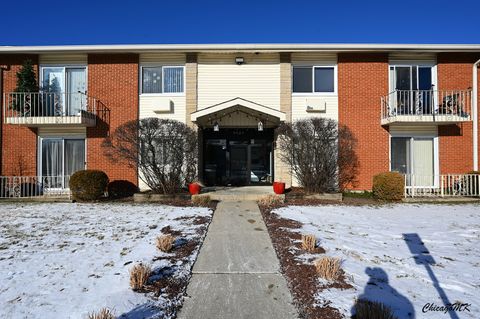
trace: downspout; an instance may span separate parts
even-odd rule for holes
[[[473,64],[473,97],[472,101],[473,101],[472,105],[473,133],[473,170],[478,172],[478,67],[480,63],[480,59]]]
[[[0,110],[0,112],[2,112],[0,127],[0,177],[3,173],[3,127],[5,119],[5,113],[4,108],[6,107],[2,104],[6,101],[3,98],[3,71],[8,68],[4,65],[0,65],[0,103],[2,110]]]

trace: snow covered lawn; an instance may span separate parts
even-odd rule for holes
[[[0,204],[0,318],[85,318],[88,313],[107,307],[114,310],[115,314],[124,318],[169,318],[172,314],[172,308],[183,299],[179,296],[168,296],[165,292],[156,297],[151,293],[135,293],[129,287],[129,269],[137,262],[150,264],[157,278],[170,275],[173,281],[187,279],[213,211],[207,208],[125,204],[76,204]],[[198,243],[190,254],[181,258],[175,258],[175,250],[168,254],[160,252],[155,246],[155,239],[166,225],[168,230],[182,232],[177,244],[193,242]]]
[[[392,307],[399,318],[451,318],[448,313],[429,311],[423,313],[422,308],[428,303],[443,306],[442,296],[444,301],[452,303],[458,302],[471,304],[468,311],[456,312],[457,318],[480,318],[480,206],[472,204],[458,205],[425,205],[400,204],[376,207],[364,206],[329,206],[313,207],[291,206],[274,210],[280,217],[299,221],[303,227],[290,231],[316,235],[320,246],[324,248],[327,256],[341,257],[347,281],[353,288],[344,290],[332,288],[320,289],[315,296],[318,306],[329,305],[338,309],[345,317],[349,317],[356,298],[380,301]],[[304,253],[296,258],[302,262],[310,262],[315,256]],[[319,280],[319,286],[325,283]]]

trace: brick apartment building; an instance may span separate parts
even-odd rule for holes
[[[199,174],[206,184],[227,185],[234,179],[244,184],[268,183],[274,180],[295,183],[285,166],[280,162],[275,147],[273,130],[282,122],[312,117],[331,118],[348,127],[356,137],[359,168],[355,190],[371,190],[373,174],[391,170],[407,174],[407,187],[419,187],[435,192],[449,174],[463,174],[478,169],[478,65],[480,57],[480,45],[270,44],[226,44],[222,45],[123,45],[0,47],[0,86],[2,98],[1,145],[1,176],[20,176],[57,177],[53,183],[57,189],[68,188],[67,177],[77,170],[86,168],[104,170],[111,180],[128,180],[141,186],[136,169],[111,162],[104,154],[100,144],[116,127],[128,121],[149,117],[174,119],[198,128],[201,138]],[[40,88],[39,93],[29,94],[28,109],[13,110],[10,103],[23,94],[15,92],[16,74],[26,59],[33,61]]]

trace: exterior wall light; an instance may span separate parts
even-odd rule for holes
[[[236,56],[235,61],[237,65],[241,65],[245,63],[244,58],[242,57],[237,57]]]
[[[263,131],[263,127],[264,125],[262,121],[259,121],[258,124],[258,131]]]
[[[213,130],[214,132],[218,132],[219,130],[219,125],[217,121],[216,120],[213,126]]]

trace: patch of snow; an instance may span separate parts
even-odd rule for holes
[[[356,298],[380,301],[390,306],[399,318],[448,318],[450,314],[441,312],[421,312],[424,305],[430,302],[442,307],[445,301],[467,303],[471,304],[470,311],[456,312],[458,318],[478,318],[480,313],[480,262],[480,206],[474,204],[456,205],[424,205],[398,204],[383,206],[340,206],[302,207],[294,206],[282,208],[273,211],[281,217],[298,221],[303,224],[303,228],[290,230],[316,235],[320,245],[325,249],[328,256],[339,257],[343,260],[342,267],[346,273],[347,281],[355,288],[346,290],[334,289],[326,289],[317,293],[315,297],[319,306],[329,304],[338,309],[345,317],[349,318]],[[298,259],[305,262],[311,255],[305,254]]]
[[[159,313],[159,309],[170,301],[162,297],[155,299],[147,294],[133,292],[129,287],[129,270],[135,263],[140,262],[151,265],[154,271],[167,267],[177,266],[179,270],[174,276],[187,276],[197,254],[197,249],[190,257],[187,265],[171,265],[167,259],[152,261],[155,257],[166,256],[155,247],[155,238],[161,234],[161,229],[166,226],[181,231],[183,239],[198,238],[197,230],[204,225],[195,225],[190,218],[206,216],[211,216],[212,211],[206,208],[188,207],[177,207],[143,204],[64,204],[60,203],[34,204],[0,204],[0,318],[86,318],[88,313],[99,310],[103,307],[113,308],[116,315],[125,318],[164,318],[165,314]]]

